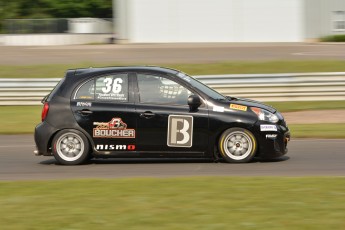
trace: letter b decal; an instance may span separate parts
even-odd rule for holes
[[[192,145],[193,131],[193,117],[191,116],[174,115],[170,115],[168,119],[168,136],[167,145],[173,147],[191,147]]]

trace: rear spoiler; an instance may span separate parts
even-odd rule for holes
[[[46,95],[46,97],[45,95],[41,101],[41,102],[43,105],[46,101],[47,103],[48,98],[50,95],[50,93]]]

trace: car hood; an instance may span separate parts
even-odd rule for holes
[[[270,106],[260,102],[254,100],[243,98],[226,97],[229,99],[230,103],[242,105],[250,107],[256,107],[267,110],[268,111],[272,113],[275,113],[277,110],[274,108]]]

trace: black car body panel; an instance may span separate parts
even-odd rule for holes
[[[68,70],[65,77],[45,100],[49,105],[48,116],[35,128],[35,141],[39,155],[51,155],[52,139],[59,130],[72,129],[82,132],[89,141],[93,156],[98,157],[198,157],[213,158],[217,143],[221,134],[226,130],[233,127],[245,128],[254,134],[259,146],[257,155],[271,158],[286,154],[287,150],[286,146],[290,136],[289,130],[281,114],[271,107],[256,101],[239,98],[212,98],[212,93],[205,93],[208,89],[198,83],[192,84],[186,75],[176,70],[158,67],[111,67],[107,68],[92,68],[72,70]],[[169,99],[169,93],[174,90],[182,95],[181,90],[186,90],[190,93],[199,96],[202,104],[194,111],[186,104],[145,103],[140,101],[143,96],[138,89],[141,81],[145,83],[151,76],[162,77],[163,81],[171,81],[182,87],[182,89],[167,85],[166,92]],[[112,92],[116,92],[116,79],[123,85],[119,88],[129,93],[122,94],[122,90],[119,94],[98,94],[94,98],[86,96],[77,96],[88,83],[94,94],[99,90],[97,83],[105,75],[102,90],[112,87]],[[279,121],[275,124],[265,121],[259,120],[257,115],[249,108],[254,107],[266,110],[278,117]],[[179,124],[188,124],[191,132],[179,129],[172,137],[170,130],[173,123],[176,130]],[[188,141],[182,141],[176,139],[187,136],[192,135]],[[111,82],[107,83],[107,76],[112,76]],[[113,76],[120,76],[118,79]]]

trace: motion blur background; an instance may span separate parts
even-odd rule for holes
[[[8,2],[1,0],[0,29],[2,33],[0,43],[7,45],[51,45],[96,43],[113,41],[131,43],[149,43],[212,42],[296,42],[315,41],[326,36],[343,34],[345,29],[345,2],[341,0],[264,0],[260,1],[252,0],[217,0],[213,1],[181,0],[170,0],[166,1],[156,0],[109,0],[69,1],[41,0],[30,2],[18,0]],[[77,36],[81,34],[85,36]]]
[[[0,180],[15,180],[15,182],[0,182],[0,225],[2,229],[229,229],[344,229],[344,189],[343,150],[345,121],[345,0],[112,0],[35,0],[0,0]],[[194,162],[190,165],[185,162],[155,162],[97,162],[69,169],[55,164],[55,160],[43,160],[32,155],[34,126],[40,122],[41,100],[63,76],[67,69],[117,65],[158,65],[179,69],[199,79],[224,94],[260,100],[277,108],[284,114],[293,136],[289,156],[276,162],[254,162],[245,166]],[[318,164],[305,167],[317,151]],[[185,170],[191,175],[208,175],[209,177],[173,178],[177,176],[185,177]],[[219,177],[219,175],[235,176],[244,169],[246,177]],[[155,178],[125,179],[144,176],[169,178]],[[119,173],[124,179],[103,179],[117,177]],[[274,177],[257,177],[263,173]],[[114,173],[114,167],[118,167],[118,174]],[[55,181],[40,181],[49,178]],[[315,138],[306,140],[293,138]]]
[[[345,137],[341,132],[332,132],[342,126],[345,94],[345,79],[344,74],[345,46],[342,42],[345,38],[345,0],[217,0],[213,1],[181,0],[102,0],[76,1],[40,0],[33,2],[18,0],[7,2],[2,0],[0,6],[0,45],[1,52],[0,61],[0,105],[14,105],[6,108],[8,115],[3,114],[3,122],[8,123],[0,128],[2,133],[32,133],[34,124],[39,121],[39,109],[28,105],[39,105],[41,98],[47,94],[63,76],[66,69],[93,66],[126,65],[160,65],[180,69],[192,75],[209,75],[199,79],[224,94],[239,97],[248,97],[269,103],[284,112],[307,110],[329,110],[320,112],[328,118],[321,125],[311,111],[312,120],[298,114],[284,114],[293,122],[306,125],[312,122],[321,127],[314,129],[298,125],[294,137]],[[27,105],[25,122],[16,111],[23,108],[15,105]],[[326,127],[331,130],[324,133]],[[6,116],[12,117],[10,122]]]

